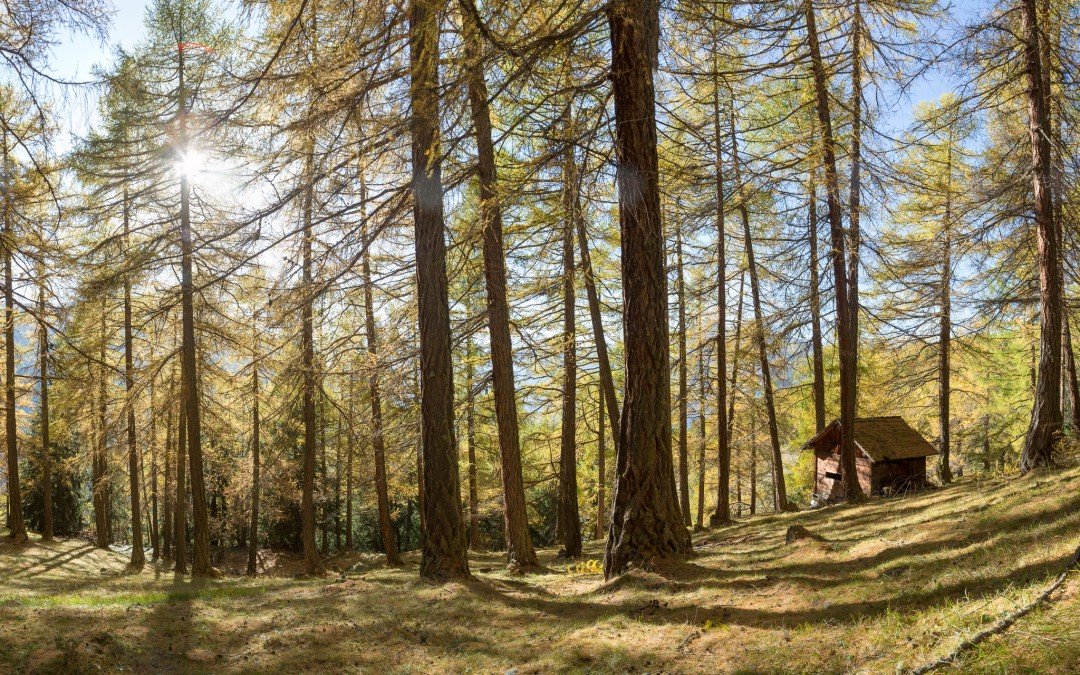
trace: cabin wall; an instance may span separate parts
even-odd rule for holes
[[[832,501],[844,499],[846,495],[843,487],[842,472],[840,468],[840,462],[839,445],[826,450],[815,450],[816,475],[815,482],[815,493],[822,499],[826,501]],[[856,461],[857,474],[860,486],[865,494],[871,494],[872,489],[873,465],[865,456],[857,456]]]
[[[909,485],[923,483],[926,479],[926,457],[917,457],[900,460],[884,461],[874,464],[872,474],[873,494],[879,494],[886,489],[902,488]]]

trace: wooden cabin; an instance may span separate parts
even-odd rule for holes
[[[937,449],[899,416],[857,418],[855,422],[856,464],[860,486],[866,495],[891,494],[901,490],[925,485],[927,479],[926,458],[938,454]],[[813,449],[815,456],[815,500],[819,502],[837,501],[845,497],[840,462],[840,443],[842,431],[839,420],[835,420],[802,447]]]

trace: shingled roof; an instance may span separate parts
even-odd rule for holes
[[[879,417],[856,418],[855,423],[855,445],[873,462],[931,456],[939,452],[900,416],[883,416]],[[839,431],[839,420],[835,420],[806,443],[804,447],[816,446],[819,441]]]

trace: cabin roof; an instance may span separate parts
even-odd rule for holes
[[[937,449],[915,430],[900,416],[863,417],[855,419],[855,442],[858,449],[873,462],[924,457],[938,454]],[[823,440],[838,432],[840,427],[839,420],[835,420],[805,444],[804,448],[815,447]]]

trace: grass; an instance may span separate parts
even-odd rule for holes
[[[896,672],[932,660],[1034,596],[1059,572],[1080,541],[1080,468],[1013,479],[963,480],[951,486],[904,499],[875,500],[864,506],[758,517],[694,536],[697,554],[692,560],[604,582],[599,564],[602,546],[591,542],[584,559],[569,564],[542,550],[546,572],[520,576],[506,572],[497,554],[472,554],[473,582],[435,586],[418,580],[415,554],[406,554],[406,565],[309,580],[280,577],[194,581],[151,566],[140,575],[124,575],[125,558],[72,540],[16,548],[0,543],[0,672],[261,672],[580,672]],[[1075,672],[1080,660],[1080,576],[1077,572],[1047,605],[950,666],[957,672]],[[786,528],[797,523],[826,539],[784,544]]]

